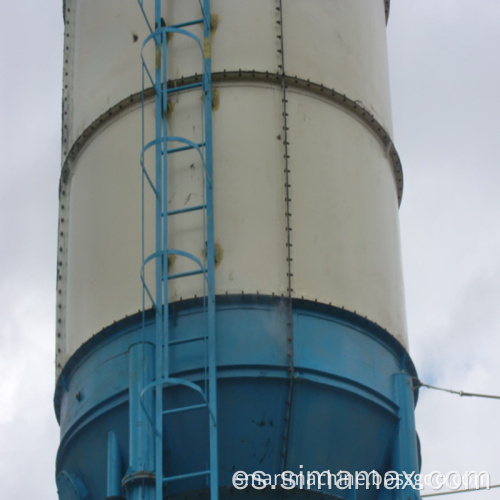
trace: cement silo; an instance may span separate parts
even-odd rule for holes
[[[335,498],[379,499],[419,498],[411,488],[304,487],[237,490],[232,483],[235,472],[275,474],[306,471],[408,473],[418,469],[414,416],[413,364],[408,356],[399,242],[398,209],[402,194],[402,170],[392,139],[385,31],[390,2],[381,0],[155,0],[90,2],[66,0],[63,112],[63,165],[61,177],[58,269],[56,413],[61,426],[61,443],[57,459],[57,481],[60,499],[145,498],[246,495],[327,496]]]

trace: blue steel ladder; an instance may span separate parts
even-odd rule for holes
[[[215,307],[215,283],[214,278],[215,252],[213,220],[212,151],[212,94],[210,40],[211,25],[210,0],[199,0],[200,18],[173,25],[167,26],[162,15],[160,0],[154,0],[154,22],[150,21],[144,5],[145,0],[137,0],[150,32],[142,44],[142,145],[141,160],[143,193],[142,198],[142,246],[143,262],[141,270],[141,278],[143,286],[143,327],[145,327],[147,303],[152,305],[155,317],[155,379],[141,390],[141,401],[148,392],[154,391],[154,417],[147,415],[154,429],[155,500],[162,500],[164,484],[176,481],[205,476],[210,484],[210,500],[218,500],[217,402]],[[206,469],[176,475],[164,476],[163,467],[164,415],[207,409],[209,458]],[[195,337],[172,340],[169,329],[169,284],[174,280],[181,280],[198,274],[203,284],[203,313],[205,321],[205,331]],[[198,153],[202,168],[202,188],[203,200],[201,204],[169,210],[168,189],[169,160],[175,155],[187,151]],[[191,39],[200,51],[201,73],[192,83],[169,87],[167,67],[168,55],[167,39],[170,34],[182,35]],[[171,94],[199,89],[202,95],[200,114],[201,122],[201,141],[169,134],[169,118],[168,99]],[[186,249],[168,248],[169,220],[189,212],[201,212],[203,216],[203,232],[204,250],[202,260]],[[171,376],[170,351],[176,344],[200,342],[204,348],[204,380],[200,385],[187,379]],[[164,409],[164,388],[173,386],[181,386],[199,394],[200,403]],[[145,243],[145,203],[146,193],[151,193],[155,203],[154,230],[155,235],[154,251],[146,256]],[[154,138],[148,142],[145,121],[149,87],[153,88],[155,107]],[[169,274],[169,264],[172,258],[183,258],[192,262],[194,269],[174,274]],[[154,45],[154,68],[150,69],[144,53],[145,47]],[[154,264],[154,286],[148,282],[146,269],[149,263]],[[198,26],[203,27],[203,39],[188,28]],[[154,167],[148,167],[148,152],[154,153]],[[144,411],[147,407],[141,402]]]

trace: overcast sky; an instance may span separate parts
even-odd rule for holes
[[[500,394],[499,336],[500,326],[500,238],[498,218],[500,214],[499,99],[500,2],[496,0],[392,0],[388,33],[395,142],[402,160],[405,178],[404,196],[400,212],[411,353],[423,382],[464,391]],[[54,379],[54,328],[58,183],[60,160],[60,111],[62,71],[62,2],[52,0],[0,1],[0,146],[2,154],[0,186],[0,469],[2,497],[26,500],[34,498],[55,499],[54,464],[59,435],[52,406]],[[500,401],[468,398],[422,389],[417,410],[417,425],[422,444],[423,472],[489,470],[493,483],[500,484]],[[487,500],[499,497],[497,491],[460,494],[459,500]]]
[[[498,57],[500,46],[500,3],[496,0],[394,0],[391,7],[388,34],[395,143],[402,159],[405,181],[404,197],[400,211],[406,296],[411,353],[422,381],[444,387],[467,391],[500,394],[499,334],[500,330],[500,185],[499,124],[500,102],[496,97],[500,84]],[[424,471],[489,470],[493,483],[500,484],[500,401],[468,398],[422,389],[417,410],[417,427],[422,443]],[[499,490],[457,495],[460,500],[489,499],[498,498]]]

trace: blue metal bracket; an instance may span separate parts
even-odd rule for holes
[[[89,496],[88,492],[84,484],[80,478],[74,474],[63,471],[58,474],[56,479],[59,497],[68,500],[88,500]]]
[[[393,451],[392,470],[401,474],[402,479],[407,475],[415,474],[419,473],[419,469],[417,443],[417,438],[415,430],[415,425],[414,406],[415,408],[413,381],[412,377],[408,374],[404,372],[394,375],[394,382],[396,397],[399,407],[399,415],[400,419]],[[404,485],[400,488],[394,489],[394,494],[391,498],[395,500],[420,500],[420,492],[410,485]]]
[[[108,434],[108,449],[107,472],[107,498],[117,498],[121,497],[121,480],[122,476],[121,463],[122,459],[117,436],[112,430]]]

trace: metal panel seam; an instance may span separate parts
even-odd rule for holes
[[[395,181],[399,205],[401,204],[404,184],[401,160],[390,135],[375,117],[362,103],[339,92],[332,88],[294,76],[284,75],[286,87],[300,89],[332,101],[357,117],[373,132],[380,142],[391,163]],[[71,160],[76,158],[89,140],[96,133],[112,119],[141,103],[141,92],[129,96],[117,103],[91,123],[73,144],[64,162],[61,174],[60,187],[67,182],[71,174]],[[231,82],[260,82],[273,83],[281,86],[282,75],[275,73],[237,70],[235,71],[212,73],[212,83]],[[168,80],[169,88],[174,88],[179,86],[201,81],[200,75],[189,76],[174,80]],[[154,95],[154,89],[150,88],[145,91],[145,98],[150,100]]]

